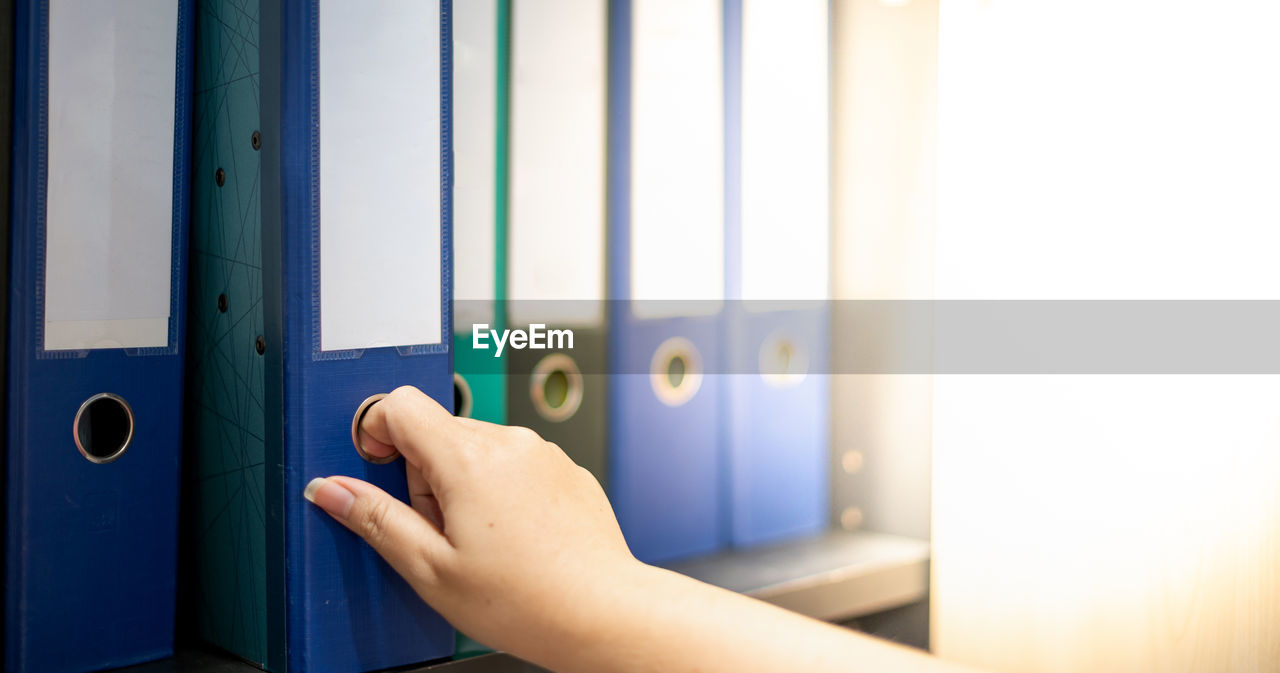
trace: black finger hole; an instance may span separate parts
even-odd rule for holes
[[[668,362],[666,373],[667,379],[670,385],[674,389],[679,389],[684,382],[687,369],[687,363],[683,355],[674,355]]]
[[[399,454],[394,452],[389,456],[380,457],[367,453],[360,441],[360,424],[370,408],[379,401],[387,397],[385,393],[373,395],[365,399],[358,407],[353,417],[351,433],[353,444],[358,454],[368,462],[376,464],[385,464],[395,460]]]
[[[545,402],[553,409],[561,409],[568,400],[569,390],[569,378],[565,370],[557,369],[548,374],[543,385]]]
[[[455,416],[464,417],[471,417],[474,403],[473,394],[467,381],[462,375],[455,372],[453,379],[453,400],[454,404],[453,408]]]
[[[77,447],[85,458],[95,463],[108,463],[120,457],[130,445],[134,429],[133,416],[127,403],[121,397],[108,393],[100,393],[86,400],[81,406],[74,420],[74,436]]]

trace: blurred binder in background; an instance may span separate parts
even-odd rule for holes
[[[724,542],[721,398],[721,368],[724,303],[724,198],[725,146],[722,12],[720,0],[614,0],[610,5],[610,135],[609,139],[610,295],[611,321],[610,368],[614,373],[610,403],[610,477],[612,502],[632,551],[643,561],[656,562],[713,550]]]
[[[532,428],[544,438],[559,445],[578,464],[606,483],[607,410],[605,275],[605,187],[607,2],[603,0],[513,0],[511,7],[510,84],[509,282],[507,322],[512,329],[529,329],[530,324],[543,324],[549,329],[572,329],[572,346],[509,351],[508,423]]]
[[[821,531],[827,523],[829,440],[829,249],[830,245],[829,78],[829,4],[823,0],[730,0],[729,79],[739,85],[729,99],[731,141],[740,151],[739,175],[731,175],[728,217],[726,283],[732,307],[727,338],[734,375],[729,377],[727,427],[730,482],[729,499],[731,538],[734,546],[750,546]]]
[[[193,4],[166,0],[125,3],[52,3],[27,0],[16,5],[15,51],[12,199],[12,261],[9,274],[6,470],[4,670],[64,672],[110,668],[167,656],[173,647],[182,397]]]
[[[199,361],[201,408],[209,408],[198,434],[201,557],[202,634],[216,644],[273,671],[366,671],[448,657],[454,649],[454,633],[371,548],[302,497],[303,487],[314,477],[342,474],[359,477],[407,500],[404,459],[376,464],[364,460],[352,444],[353,415],[366,398],[408,383],[451,408],[450,78],[450,7],[448,2],[292,0],[262,4],[260,35],[255,8],[209,2],[202,58],[210,59],[201,130],[212,149],[198,161],[204,192],[218,195],[200,203],[205,264],[197,301],[216,307]],[[252,155],[261,152],[261,222],[255,221]],[[259,319],[253,304],[261,302],[261,333],[249,334],[242,325]],[[260,129],[254,126],[254,100],[261,100]],[[261,89],[255,97],[257,57],[261,57]],[[223,191],[235,184],[236,202]]]

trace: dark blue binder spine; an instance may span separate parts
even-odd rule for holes
[[[352,414],[365,397],[403,385],[414,385],[448,407],[452,406],[451,297],[451,2],[442,0],[439,27],[441,35],[442,344],[343,352],[321,351],[314,319],[319,311],[319,123],[319,0],[290,0],[263,12],[263,126],[279,134],[278,157],[270,143],[264,146],[264,283],[268,340],[278,339],[278,347],[267,344],[267,460],[281,469],[269,471],[268,546],[268,583],[279,589],[268,608],[270,637],[283,636],[283,648],[273,648],[267,667],[280,671],[369,671],[448,657],[454,650],[454,631],[368,545],[301,497],[305,484],[315,477],[342,474],[362,478],[407,501],[404,461],[375,466],[359,457],[349,439]],[[268,196],[278,187],[279,197]]]
[[[175,114],[171,296],[167,347],[62,351],[43,351],[43,293],[44,265],[49,15],[47,0],[18,1],[15,18],[13,161],[8,375],[6,385],[8,419],[5,480],[5,671],[82,671],[110,668],[161,657],[172,652],[178,524],[177,517],[180,450],[190,147],[188,137],[191,110],[193,11],[191,0],[180,0],[178,7]],[[126,453],[113,462],[95,465],[80,455],[72,438],[72,420],[81,403],[98,392],[113,392],[128,401],[134,416],[133,436]]]
[[[11,223],[10,205],[13,92],[14,20],[14,8],[11,0],[0,0],[0,321],[8,321],[9,299],[9,243]],[[8,331],[7,326],[0,330],[0,379],[7,393],[8,369]],[[0,404],[0,441],[7,442],[8,432],[6,405]],[[7,520],[7,499],[0,496],[0,521]],[[6,468],[4,459],[0,459],[0,483],[6,483]],[[3,537],[0,535],[0,574],[3,574]],[[5,585],[0,585],[0,605],[4,605],[6,590]],[[5,614],[0,608],[0,635],[4,632]],[[0,662],[5,661],[3,640],[0,636]]]
[[[628,0],[611,0],[609,11],[609,58],[608,205],[610,322],[611,328],[610,371],[628,374],[615,374],[610,402],[610,474],[611,496],[621,527],[634,554],[643,561],[657,562],[711,551],[725,543],[721,489],[721,376],[705,375],[695,396],[678,406],[669,406],[655,395],[648,373],[652,357],[661,344],[671,337],[684,337],[699,351],[704,372],[720,372],[722,320],[718,315],[647,320],[634,317],[631,299],[630,212],[632,3]]]
[[[826,527],[828,517],[829,403],[829,310],[824,301],[818,306],[756,314],[739,311],[734,317],[732,355],[746,372],[757,362],[760,350],[772,347],[775,339],[785,338],[790,345],[805,354],[808,372],[800,381],[776,386],[757,373],[733,376],[729,416],[730,511],[732,543],[741,548],[817,533]]]

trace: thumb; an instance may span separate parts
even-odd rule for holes
[[[437,528],[411,507],[372,484],[351,477],[336,476],[313,479],[305,488],[304,497],[365,540],[425,598],[436,583],[436,569],[450,549],[448,542]]]

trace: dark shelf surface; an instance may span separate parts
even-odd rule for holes
[[[928,595],[929,544],[922,540],[872,533],[829,531],[817,536],[749,550],[733,550],[663,566],[729,590],[737,591],[816,618],[831,621],[842,621],[914,603]],[[222,653],[195,649],[183,649],[173,658],[123,669],[119,673],[251,673],[259,669]],[[501,652],[467,659],[395,669],[404,673],[527,673],[545,670]]]

